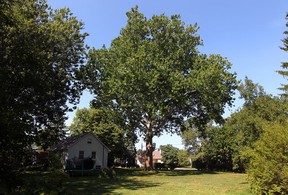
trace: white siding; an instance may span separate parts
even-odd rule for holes
[[[88,134],[85,136],[76,143],[69,148],[68,151],[68,157],[69,159],[78,158],[79,156],[79,151],[84,151],[84,158],[91,157],[93,151],[96,152],[96,159],[92,159],[96,161],[95,165],[94,163],[94,168],[97,166],[101,166],[101,168],[107,168],[108,156],[108,149],[91,134]],[[88,139],[93,141],[91,143],[87,143]]]

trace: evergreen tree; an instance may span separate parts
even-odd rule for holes
[[[284,33],[286,37],[282,40],[283,44],[283,48],[282,46],[281,48],[283,51],[288,52],[288,30],[284,31]],[[282,96],[288,97],[288,84],[282,84],[282,87],[280,88],[278,88],[284,92],[282,95],[284,95]],[[276,71],[283,76],[283,77],[288,79],[288,71],[286,70],[278,70],[280,71]],[[281,68],[282,67],[284,69],[288,69],[288,62],[282,62]],[[288,13],[286,16],[286,20],[288,20]],[[288,27],[288,21],[286,24],[286,27]]]

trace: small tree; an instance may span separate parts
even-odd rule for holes
[[[207,138],[206,143],[203,148],[204,153],[204,157],[208,166],[206,167],[212,170],[219,170],[232,171],[233,164],[232,161],[233,154],[234,150],[233,150],[235,135],[236,134],[222,127],[214,127],[209,130]]]
[[[161,151],[162,161],[172,170],[176,167],[179,161],[178,159],[178,155],[179,149],[175,147],[171,146],[173,145],[167,144],[169,145],[161,145],[160,147]]]

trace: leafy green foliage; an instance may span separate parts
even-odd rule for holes
[[[174,15],[169,18],[164,15],[154,16],[149,20],[136,8],[127,13],[128,20],[126,26],[121,30],[120,35],[112,41],[110,48],[90,49],[86,75],[86,85],[95,95],[94,105],[100,107],[104,106],[116,110],[121,114],[132,131],[138,131],[146,140],[147,157],[152,168],[153,136],[159,136],[164,132],[179,133],[179,127],[184,123],[184,117],[192,117],[195,125],[202,126],[212,119],[221,123],[225,104],[231,105],[236,84],[235,74],[229,72],[231,65],[227,60],[218,55],[212,55],[208,56],[200,54],[197,47],[203,45],[197,32],[198,28],[195,24],[185,26],[179,15]]]
[[[193,124],[193,121],[189,120],[187,120],[182,128],[181,138],[186,150],[189,151],[192,155],[196,155],[200,151],[202,138],[201,133],[204,133],[204,131],[200,132],[199,131],[197,127]]]
[[[203,134],[188,120],[185,127],[184,125],[182,136],[183,142],[188,150],[194,154],[196,158],[193,163],[196,168],[205,169],[245,171],[250,162],[250,158],[249,154],[250,150],[254,148],[254,144],[261,136],[264,130],[265,126],[275,123],[279,123],[281,124],[287,121],[287,117],[288,103],[286,99],[272,96],[266,94],[261,86],[246,78],[244,83],[240,84],[239,89],[241,97],[245,99],[244,105],[241,109],[234,113],[228,118],[223,126],[206,128]]]
[[[245,102],[242,108],[238,111],[232,114],[226,121],[224,125],[219,132],[220,139],[223,138],[223,143],[214,145],[214,151],[220,151],[222,150],[232,158],[233,170],[241,171],[245,171],[249,162],[249,158],[246,154],[249,149],[253,148],[253,144],[257,141],[263,132],[263,128],[268,124],[276,122],[282,123],[287,120],[287,102],[285,99],[271,96],[266,94],[262,86],[254,83],[246,77],[244,83],[241,83],[239,87],[240,97],[245,99]]]
[[[77,20],[68,9],[53,10],[49,8],[45,1],[37,0],[14,0],[14,1],[2,0],[0,6],[0,40],[1,44],[0,49],[0,88],[1,92],[0,97],[0,151],[1,177],[11,177],[10,172],[24,165],[27,161],[31,160],[31,144],[36,143],[46,149],[55,141],[65,134],[63,130],[65,118],[65,114],[69,109],[67,102],[74,104],[78,102],[83,86],[80,81],[80,69],[83,65],[85,54],[84,40],[87,34],[80,32],[83,28],[83,23]]]
[[[168,165],[169,168],[173,170],[176,166],[177,165],[179,160],[178,159],[178,155],[179,149],[169,144],[167,145],[162,145],[160,146],[162,159],[161,160],[167,165]]]
[[[232,133],[228,131],[221,127],[212,127],[208,133],[208,138],[207,138],[204,146],[203,151],[205,155],[207,165],[209,169],[216,170],[220,170],[231,171],[232,169],[232,158],[234,151],[233,145],[234,143],[234,139],[235,139]]]
[[[233,138],[234,134],[230,134],[221,127],[215,127],[211,124],[207,125],[204,131],[202,130],[201,132],[191,124],[188,120],[184,131],[181,136],[186,149],[190,153],[190,157],[192,161],[192,166],[198,169],[223,170],[232,170],[232,158],[233,150],[232,145],[234,137]]]
[[[117,124],[113,115],[106,110],[102,109],[92,109],[84,108],[76,111],[76,115],[69,129],[73,135],[85,132],[92,132],[106,145],[111,149],[117,148],[118,146],[123,144],[124,132],[124,130],[118,125]]]
[[[251,159],[248,170],[249,178],[251,183],[252,189],[256,194],[287,194],[288,192],[287,185],[288,187],[288,136],[288,124],[287,122],[283,124],[276,123],[265,126],[263,133],[255,144],[253,149],[248,153]]]
[[[283,44],[283,47],[281,47],[282,50],[286,52],[288,51],[288,30],[284,31],[284,33],[286,37],[282,40]],[[288,84],[282,84],[282,87],[280,88],[278,88],[284,92],[282,95],[285,97],[288,97]],[[288,71],[286,70],[281,70],[276,72],[280,73],[279,74],[283,76],[283,77],[288,79]],[[288,68],[288,62],[282,62],[281,68],[286,69]],[[288,20],[288,13],[286,16],[286,20]],[[288,27],[288,23],[286,23],[286,27]]]
[[[238,87],[238,89],[240,93],[240,98],[244,99],[245,100],[245,104],[249,104],[253,103],[254,100],[258,97],[265,96],[266,94],[263,87],[257,83],[253,83],[252,79],[251,81],[246,75],[244,82],[244,84],[242,81]]]
[[[190,161],[191,158],[189,152],[186,150],[179,150],[177,154],[178,161],[178,165],[183,167],[188,166],[191,164]]]
[[[230,134],[234,136],[234,140],[231,144],[234,151],[233,154],[233,168],[236,169],[245,170],[245,167],[249,161],[245,156],[245,151],[250,148],[253,148],[253,144],[258,140],[260,136],[263,132],[265,125],[277,122],[282,123],[287,120],[287,111],[288,107],[287,100],[276,97],[272,97],[268,95],[262,97],[258,97],[252,104],[248,106],[244,106],[241,110],[231,115],[227,120],[224,126],[225,131]]]

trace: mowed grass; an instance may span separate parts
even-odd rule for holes
[[[64,183],[65,194],[142,194],[194,194],[242,194],[244,195],[251,194],[249,190],[249,185],[247,181],[247,175],[243,174],[223,172],[203,172],[192,170],[181,170],[154,172],[151,173],[133,169],[116,169],[116,177],[111,179],[107,178],[98,178],[94,176],[84,177],[69,177]]]

